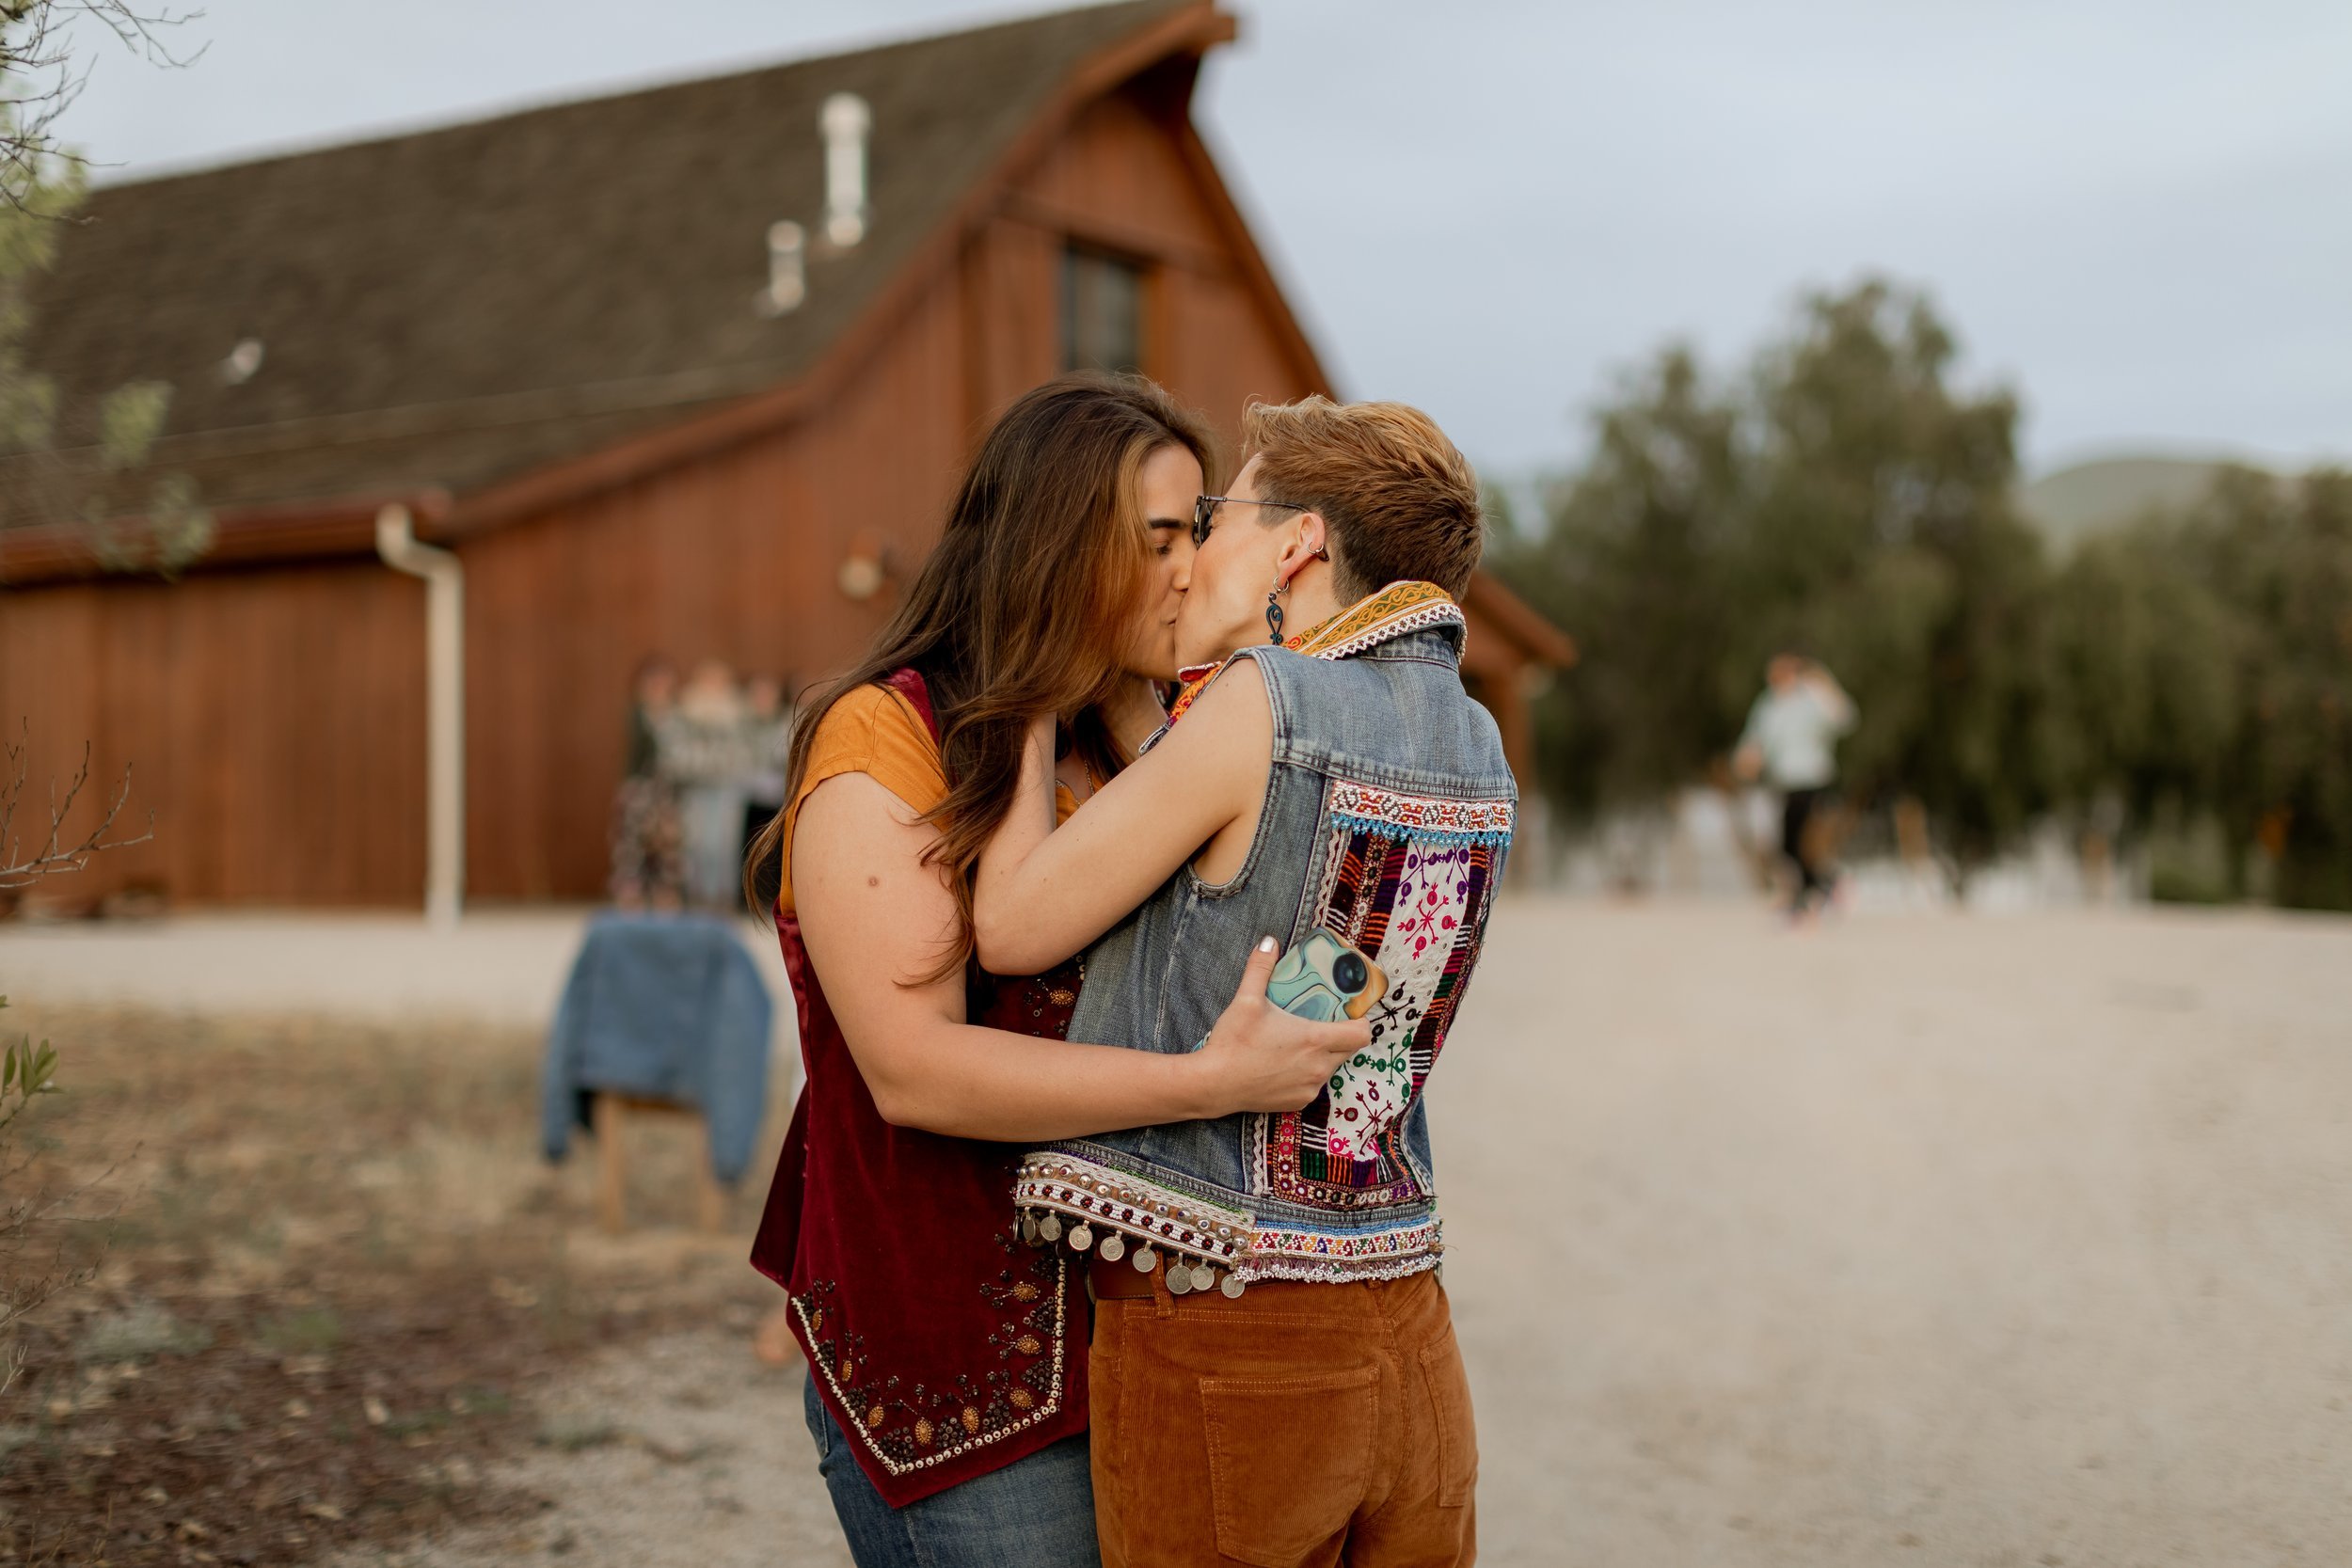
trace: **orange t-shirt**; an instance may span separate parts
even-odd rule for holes
[[[786,822],[781,843],[779,908],[792,911],[791,856],[798,812],[810,792],[830,778],[850,773],[866,773],[917,814],[931,811],[946,797],[948,787],[940,749],[913,704],[898,690],[869,683],[843,694],[826,712],[812,742],[805,772],[786,809]],[[1057,820],[1065,820],[1077,808],[1074,797],[1058,783],[1056,787]]]

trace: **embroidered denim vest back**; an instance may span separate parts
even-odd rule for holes
[[[1370,1048],[1344,1065],[1304,1112],[1163,1125],[1058,1144],[1025,1156],[1017,1187],[1025,1234],[1102,1247],[1114,1260],[1133,1249],[1147,1269],[1155,1250],[1186,1266],[1193,1288],[1207,1288],[1223,1269],[1229,1294],[1254,1279],[1395,1277],[1435,1265],[1441,1246],[1423,1089],[1472,972],[1510,839],[1518,795],[1493,720],[1462,688],[1460,611],[1444,602],[1313,657],[1270,646],[1246,650],[1264,678],[1274,726],[1272,765],[1260,821],[1242,869],[1230,882],[1210,886],[1185,868],[1089,951],[1070,1037],[1171,1053],[1195,1050],[1232,995],[1250,947],[1269,932],[1288,946],[1321,925],[1368,954],[1388,977]]]

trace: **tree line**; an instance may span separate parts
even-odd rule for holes
[[[2118,848],[2215,845],[2212,854],[2160,856],[2158,895],[2270,899],[2292,906],[2352,909],[2352,471],[2328,468],[2293,479],[2229,468],[2185,515],[2150,516],[2060,554],[2018,511],[2015,394],[1956,385],[1957,339],[1920,292],[1875,279],[1805,299],[1790,330],[1733,378],[1711,379],[1686,348],[1670,347],[1632,372],[1596,414],[1590,456],[1545,493],[1542,517],[1503,530],[1496,562],[1513,586],[1578,638],[1582,657],[1536,705],[1542,788],[1567,823],[1656,810],[1692,784],[1724,779],[1724,766],[1772,653],[1795,647],[1825,662],[1854,693],[1862,718],[1839,752],[1844,792],[1867,824],[1908,811],[1957,881],[2050,821]]]

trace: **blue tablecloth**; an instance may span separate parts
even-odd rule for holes
[[[765,1107],[772,1005],[759,973],[727,921],[706,915],[650,915],[610,912],[593,918],[567,982],[549,1037],[543,1074],[543,1139],[549,1160],[564,1158],[574,1123],[586,1127],[595,1091],[611,1090],[693,1106],[707,1118],[713,1172],[725,1183],[739,1180],[751,1161]]]

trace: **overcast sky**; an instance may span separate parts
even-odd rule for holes
[[[1929,287],[1962,335],[1971,377],[2006,379],[2024,393],[2027,459],[2036,467],[2117,451],[2223,449],[2284,462],[2352,457],[2352,4],[2338,0],[1954,0],[1917,6],[1873,0],[1226,0],[1242,17],[1242,40],[1213,56],[1195,112],[1343,392],[1421,403],[1483,464],[1511,474],[1568,463],[1584,445],[1585,414],[1625,369],[1677,337],[1727,368],[1785,322],[1801,292],[1881,269]],[[212,0],[180,40],[209,48],[188,71],[155,71],[106,42],[62,130],[118,178],[784,58],[1051,8],[951,0],[569,0],[562,8],[496,0]]]

